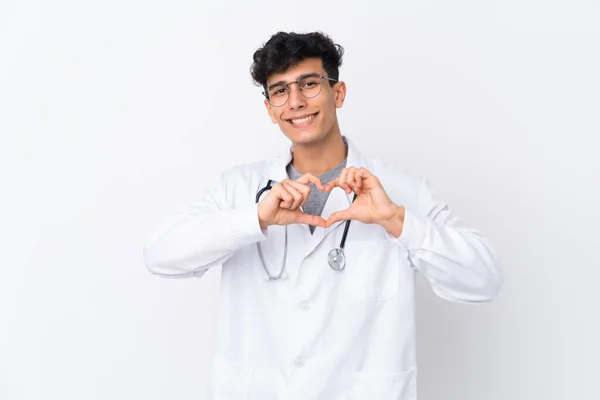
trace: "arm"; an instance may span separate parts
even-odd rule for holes
[[[233,255],[236,250],[245,245],[266,239],[266,233],[260,229],[256,204],[234,209],[229,208],[223,198],[223,189],[221,184],[209,189],[200,200],[181,209],[160,223],[151,233],[144,247],[144,257],[147,267],[153,274],[164,277],[175,278],[201,277],[209,268],[221,264]]]
[[[340,220],[356,220],[366,223],[375,223],[381,225],[390,239],[405,251],[406,256],[415,270],[422,272],[430,282],[434,291],[439,297],[452,301],[474,303],[489,302],[498,294],[503,282],[501,271],[491,247],[485,238],[476,230],[462,226],[458,218],[452,213],[447,204],[435,198],[427,179],[423,177],[419,182],[415,182],[417,197],[416,201],[410,203],[409,207],[396,205],[386,192],[380,180],[366,169],[351,166],[342,170],[340,176],[327,185],[326,192],[335,187],[342,187],[349,195],[353,190],[357,197],[348,209],[334,212],[328,218],[326,225],[330,226]]]
[[[462,226],[458,217],[454,215],[446,203],[436,199],[427,179],[423,177],[420,182],[417,210],[397,206],[392,218],[386,223],[382,223],[389,237],[399,246],[406,250],[408,259],[416,270],[422,272],[430,283],[435,293],[441,298],[452,301],[473,303],[488,302],[496,297],[503,284],[502,272],[491,246],[483,235],[476,230]]]

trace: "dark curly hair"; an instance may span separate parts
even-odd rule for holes
[[[307,58],[320,57],[328,77],[339,80],[339,68],[342,63],[342,58],[344,51],[343,47],[333,42],[331,38],[321,32],[302,33],[288,32],[277,32],[260,48],[253,54],[253,63],[250,70],[254,83],[258,86],[262,85],[266,90],[266,81],[271,74],[283,72]],[[331,86],[336,82],[330,81]]]

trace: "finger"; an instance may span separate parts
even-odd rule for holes
[[[365,180],[370,179],[377,180],[377,177],[364,168],[356,169],[354,173],[354,179],[355,183],[358,188],[365,186]],[[331,191],[335,187],[339,187],[345,190],[344,186],[340,181],[342,177],[340,174],[340,177],[333,180],[329,182],[324,191]],[[350,167],[350,170],[356,167]],[[350,181],[349,177],[346,181]]]
[[[347,191],[347,184],[345,188],[344,186],[341,182],[341,177],[339,177],[335,179],[331,181],[330,181],[325,189],[325,191],[331,191],[333,188],[338,187],[345,191]]]
[[[362,184],[363,176],[359,173],[361,172],[357,171],[354,178],[355,182],[355,192],[359,190],[362,186]]]
[[[312,183],[320,190],[324,192],[325,188],[320,179],[312,174],[309,173],[305,174],[296,180],[298,182],[304,184]]]
[[[283,184],[282,182],[281,182],[277,184],[278,189],[276,194],[281,201],[280,202],[279,207],[285,209],[290,209],[293,203],[294,199],[294,197],[288,192],[286,188]]]
[[[366,187],[371,188],[375,186],[379,186],[382,184],[381,183],[377,177],[364,168],[360,168],[357,172],[357,173],[361,178],[361,179],[360,183],[361,187]]]
[[[356,178],[356,174],[357,170],[356,167],[351,167],[348,169],[347,182],[348,186],[354,191],[356,191],[356,181],[355,183]]]
[[[376,179],[376,176],[371,173],[366,169],[364,168],[359,168],[357,172],[363,179],[367,179],[371,178]]]
[[[327,227],[327,221],[321,217],[319,216],[303,213],[301,213],[297,223],[302,223],[314,226],[317,226],[325,228]]]
[[[339,185],[339,178],[337,178],[329,182],[325,188],[325,191],[329,192],[330,191],[335,187],[338,187]]]
[[[299,207],[302,202],[303,204],[304,198],[301,192],[291,185],[289,180],[284,180],[282,184],[288,192],[292,195],[293,199],[290,209],[294,210]]]
[[[311,188],[307,184],[303,184],[296,181],[291,180],[287,180],[286,183],[295,188],[301,194],[303,198],[300,204],[300,206],[301,206],[305,205],[311,192]]]
[[[358,187],[361,188],[365,185],[365,181],[375,176],[370,173],[370,172],[363,168],[359,168],[356,172],[356,176],[358,177],[357,182]]]
[[[328,227],[332,226],[335,223],[339,221],[347,220],[351,220],[352,218],[351,212],[348,210],[341,210],[343,211],[338,211],[331,214],[328,218],[326,222]]]
[[[348,194],[351,190],[352,189],[348,186],[347,181],[348,169],[346,168],[344,168],[340,174],[338,186],[339,186],[345,190]]]
[[[357,169],[357,170],[355,174],[355,178],[356,186],[358,190],[363,187],[364,181],[364,179],[367,179],[368,174],[369,174],[367,170],[363,168]]]

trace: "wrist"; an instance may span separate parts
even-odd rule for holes
[[[405,212],[406,210],[404,206],[398,206],[394,204],[388,214],[389,216],[387,217],[379,223],[384,229],[392,235],[397,238],[402,234],[404,222]]]
[[[263,230],[267,228],[268,228],[269,224],[265,222],[260,220],[260,217],[259,219],[259,224],[261,229]]]
[[[266,229],[270,224],[261,216],[261,211],[259,206],[257,212],[259,225],[262,230]]]

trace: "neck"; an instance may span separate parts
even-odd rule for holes
[[[308,144],[294,144],[293,149],[294,153],[292,162],[295,169],[302,174],[310,173],[317,176],[332,170],[341,163],[347,156],[347,149],[340,133],[329,135],[320,142]]]

